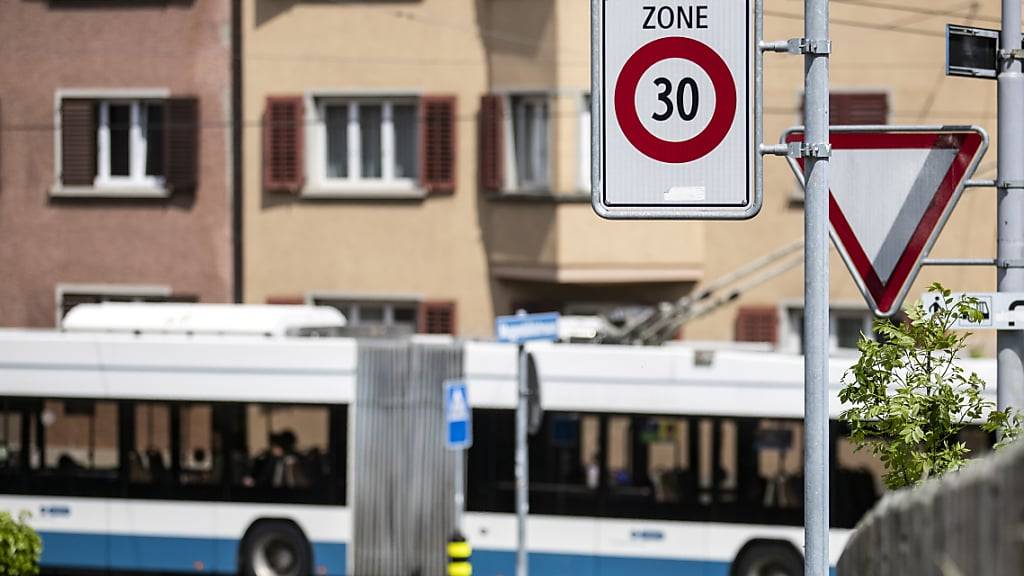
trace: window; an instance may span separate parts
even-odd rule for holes
[[[365,335],[407,335],[416,333],[437,334],[455,334],[455,303],[450,301],[422,301],[414,297],[404,297],[375,299],[325,295],[315,295],[311,297],[312,304],[331,306],[336,308],[344,314],[348,323],[346,333]]]
[[[738,309],[734,329],[734,340],[741,342],[766,342],[775,343],[778,339],[778,310],[772,306],[743,306]]]
[[[549,103],[547,95],[522,95],[510,97],[512,126],[511,167],[510,174],[517,190],[524,191],[538,191],[547,190],[549,186]]]
[[[315,173],[321,187],[382,186],[396,188],[414,188],[419,175],[419,132],[418,105],[416,99],[344,99],[322,98],[317,100],[318,118],[315,135],[321,145],[315,159],[321,164]]]
[[[579,179],[581,190],[587,193],[591,192],[591,129],[592,99],[590,94],[584,94],[581,99],[579,111],[579,136],[578,149],[580,169]]]
[[[332,428],[330,410],[324,406],[251,404],[235,408],[229,417],[233,422],[229,453],[231,470],[231,498],[241,500],[322,503],[343,499],[343,480],[333,472],[343,475],[344,467],[338,464],[337,456],[344,456],[344,449],[330,438],[337,435],[336,428]],[[332,449],[337,451],[332,459]]]
[[[95,186],[100,187],[130,186],[155,187],[162,186],[164,173],[163,160],[163,105],[157,102],[137,101],[98,101],[97,145],[98,159]]]
[[[165,286],[131,285],[93,285],[59,284],[56,290],[56,298],[57,326],[59,327],[63,318],[71,309],[80,304],[93,304],[105,302],[197,302],[197,297],[190,295],[172,294],[170,288]]]
[[[874,318],[873,314],[866,310],[854,308],[831,308],[830,313],[830,325],[829,336],[831,353],[856,353],[857,345],[862,334],[870,338],[875,338],[873,326]],[[803,354],[803,308],[798,306],[791,306],[786,309],[784,317],[783,337],[781,346],[786,352]]]
[[[157,402],[139,402],[129,409],[127,417],[134,421],[128,424],[131,439],[127,453],[128,463],[129,495],[135,497],[151,496],[159,493],[168,498],[220,496],[217,490],[203,490],[203,486],[216,486],[220,483],[223,466],[222,456],[215,448],[214,437],[218,435],[214,428],[212,404],[173,404]],[[166,493],[153,491],[167,489]]]
[[[50,194],[67,196],[94,195],[164,196],[167,190],[195,188],[198,165],[198,100],[194,98],[138,97],[68,97],[60,95],[60,127],[58,184]]]
[[[16,401],[8,400],[0,400],[0,490],[11,482],[15,482],[20,475],[25,472],[26,463],[23,459],[26,455],[23,440],[23,430],[24,416],[21,408]]]
[[[42,400],[35,418],[36,426],[33,450],[29,464],[33,472],[32,487],[44,493],[79,493],[85,495],[110,495],[118,485],[119,462],[118,409],[115,401],[69,400]]]
[[[540,514],[637,519],[679,520],[799,526],[803,520],[803,423],[794,419],[545,412],[540,431],[530,438],[530,511]],[[474,414],[474,446],[469,450],[467,510],[510,513],[514,511],[514,410],[476,410]],[[853,452],[843,427],[833,421],[830,430],[832,441],[832,521],[836,527],[852,527],[881,494],[880,462],[867,451]]]

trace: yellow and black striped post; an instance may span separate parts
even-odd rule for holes
[[[447,547],[448,561],[447,572],[447,576],[472,576],[471,555],[471,549],[470,545],[460,533],[456,532],[449,540]]]

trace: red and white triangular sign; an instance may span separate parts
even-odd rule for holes
[[[922,261],[928,254],[961,194],[965,183],[975,170],[988,145],[987,135],[982,129],[974,127],[858,127],[831,127],[830,138],[832,149],[829,171],[830,192],[829,215],[832,239],[875,315],[890,316],[899,311],[906,294],[917,275]],[[786,142],[803,141],[802,129],[792,129],[783,137]],[[789,160],[799,180],[803,183],[803,158]]]

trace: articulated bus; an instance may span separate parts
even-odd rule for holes
[[[31,524],[44,536],[43,568],[52,572],[207,573],[259,575],[352,574],[353,506],[359,506],[353,471],[361,463],[350,460],[359,412],[356,394],[357,342],[352,339],[43,332],[0,330],[0,510],[32,512]],[[559,344],[530,347],[536,360],[544,413],[539,430],[530,439],[530,512],[527,535],[531,576],[802,575],[802,358],[776,354],[722,351],[707,353],[684,347],[652,348]],[[514,466],[515,346],[468,341],[464,345],[464,373],[473,407],[474,444],[467,454],[467,508],[463,530],[472,545],[475,576],[513,576],[515,555]],[[851,528],[882,493],[878,462],[866,452],[854,452],[838,423],[832,423],[831,562],[835,564]],[[832,418],[840,412],[836,394],[847,360],[834,360],[830,382]],[[965,367],[993,382],[991,362],[965,360]],[[982,450],[989,439],[977,432],[965,440]]]

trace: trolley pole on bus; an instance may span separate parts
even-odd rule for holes
[[[829,9],[828,0],[805,0],[805,36],[804,43],[805,82],[804,115],[805,137],[801,152],[804,159],[805,195],[805,264],[804,277],[805,299],[804,323],[805,375],[805,492],[804,496],[805,536],[805,576],[827,576],[829,572],[828,544],[829,514],[829,484],[828,479],[829,443],[828,395],[829,295],[829,185],[828,172],[831,149],[829,135],[829,59],[830,45],[828,19]]]

